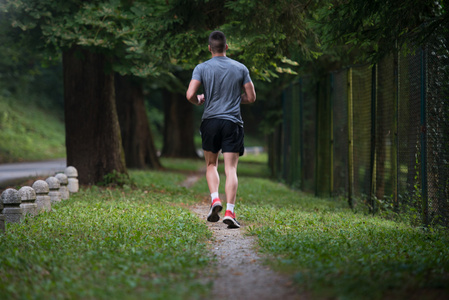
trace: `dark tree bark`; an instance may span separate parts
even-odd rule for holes
[[[194,143],[194,132],[193,105],[185,99],[185,95],[168,91],[164,91],[164,108],[165,114],[164,137],[164,143],[162,152],[162,156],[166,157],[187,158],[198,158]]]
[[[116,94],[116,101],[123,146],[125,154],[126,166],[130,168],[136,168],[141,169],[145,168],[158,169],[162,168],[158,157],[148,119],[146,112],[143,92],[142,83],[128,76],[121,76],[116,74],[115,78]]]
[[[106,70],[109,66],[109,62],[104,55],[87,51],[76,46],[63,53],[64,96],[65,102],[65,116],[67,163],[78,169],[80,184],[94,184],[102,181],[104,176],[114,171],[121,173],[126,173],[126,169],[122,147],[120,131],[116,109],[115,100],[114,77],[113,72],[107,74]]]

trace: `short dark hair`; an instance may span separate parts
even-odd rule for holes
[[[223,32],[219,31],[215,31],[211,33],[209,37],[209,44],[213,53],[224,53],[226,49],[226,38]]]

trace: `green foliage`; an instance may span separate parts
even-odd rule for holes
[[[97,184],[100,186],[104,186],[115,187],[120,186],[118,187],[123,187],[124,185],[133,186],[134,184],[127,173],[120,173],[115,170],[114,170],[110,173],[106,174],[103,178],[104,179]]]
[[[185,209],[170,205],[173,197],[167,194],[140,190],[124,190],[100,189],[94,186],[83,190],[66,201],[56,205],[51,213],[45,213],[33,218],[26,219],[22,224],[8,225],[7,233],[0,236],[0,291],[3,299],[17,299],[21,298],[48,299],[86,298],[97,299],[200,299],[209,288],[198,280],[199,271],[208,264],[205,239],[210,237],[210,233],[202,222]]]
[[[133,74],[139,76],[156,75],[158,71],[154,66],[154,62],[158,61],[161,57],[156,57],[157,53],[148,53],[145,48],[146,42],[145,34],[152,34],[157,26],[153,26],[161,12],[166,9],[160,4],[164,1],[152,1],[154,5],[147,5],[146,1],[134,1],[130,2],[114,0],[108,1],[90,1],[86,3],[78,3],[78,1],[43,1],[28,0],[24,1],[6,1],[0,6],[0,10],[8,19],[13,28],[19,28],[23,31],[22,36],[26,36],[29,43],[41,49],[45,49],[51,53],[58,53],[60,49],[67,49],[77,45],[95,51],[100,51],[117,57],[115,68],[123,74]],[[150,23],[146,17],[150,19]]]
[[[186,1],[182,0],[168,1],[163,0],[141,1],[98,0],[80,3],[76,1],[23,0],[19,1],[7,0],[0,4],[0,11],[5,16],[4,21],[13,28],[15,38],[26,41],[36,49],[45,50],[47,57],[53,56],[63,50],[77,45],[92,51],[100,51],[114,57],[114,70],[122,74],[131,74],[142,77],[163,78],[165,82],[158,80],[161,85],[185,87],[186,81],[173,74],[183,70],[191,70],[199,62],[209,58],[210,54],[207,50],[207,39],[210,32],[216,29],[224,30],[227,35],[230,46],[229,56],[246,63],[253,73],[253,77],[265,80],[284,74],[297,74],[298,63],[291,59],[291,55],[300,49],[305,53],[311,53],[306,46],[305,40],[311,33],[306,24],[305,18],[309,1],[248,1],[202,0]]]
[[[323,2],[314,13],[315,21],[314,28],[319,36],[324,49],[330,49],[334,47],[348,45],[353,49],[358,49],[353,54],[363,61],[367,59],[374,62],[385,54],[395,51],[410,43],[416,43],[420,44],[427,40],[439,26],[446,26],[449,22],[449,13],[445,7],[444,1],[421,0],[405,1],[383,1],[379,0],[371,1],[349,1],[332,0]]]
[[[293,68],[297,68],[298,63],[290,59],[292,50],[297,51],[305,50],[304,41],[310,33],[306,24],[306,12],[307,1],[242,1],[227,1],[224,6],[231,11],[229,21],[222,26],[224,32],[229,33],[230,49],[234,49],[239,59],[245,62],[250,67],[255,78],[269,80],[273,77],[278,77],[278,73],[297,74]]]
[[[32,102],[26,102],[13,98],[5,98],[0,96],[0,163],[20,161],[28,161],[50,159],[61,158],[65,157],[65,136],[64,125],[60,117],[53,112],[45,111]]]

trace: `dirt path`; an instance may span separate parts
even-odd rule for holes
[[[209,298],[218,299],[253,300],[263,300],[280,299],[284,300],[297,299],[307,299],[307,297],[299,295],[294,289],[290,280],[273,271],[263,264],[263,258],[255,252],[256,239],[245,234],[245,224],[239,229],[227,229],[227,225],[220,221],[215,223],[207,222],[206,217],[211,203],[207,200],[190,208],[201,219],[202,219],[212,232],[213,236],[210,242],[211,255],[215,256],[217,263],[211,266],[209,275],[205,276],[204,280],[213,282],[213,291]],[[188,187],[192,185],[202,176],[198,174],[190,176],[182,185]],[[223,200],[224,195],[220,195]],[[221,213],[221,217],[225,214]]]

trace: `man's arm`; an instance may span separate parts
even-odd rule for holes
[[[193,104],[198,105],[202,105],[204,102],[205,101],[204,94],[198,95],[196,94],[201,84],[200,80],[192,79],[187,90],[186,95],[187,100]]]
[[[241,103],[244,104],[249,104],[254,103],[256,99],[256,95],[254,85],[251,81],[243,85],[244,91],[244,92],[241,97]]]

